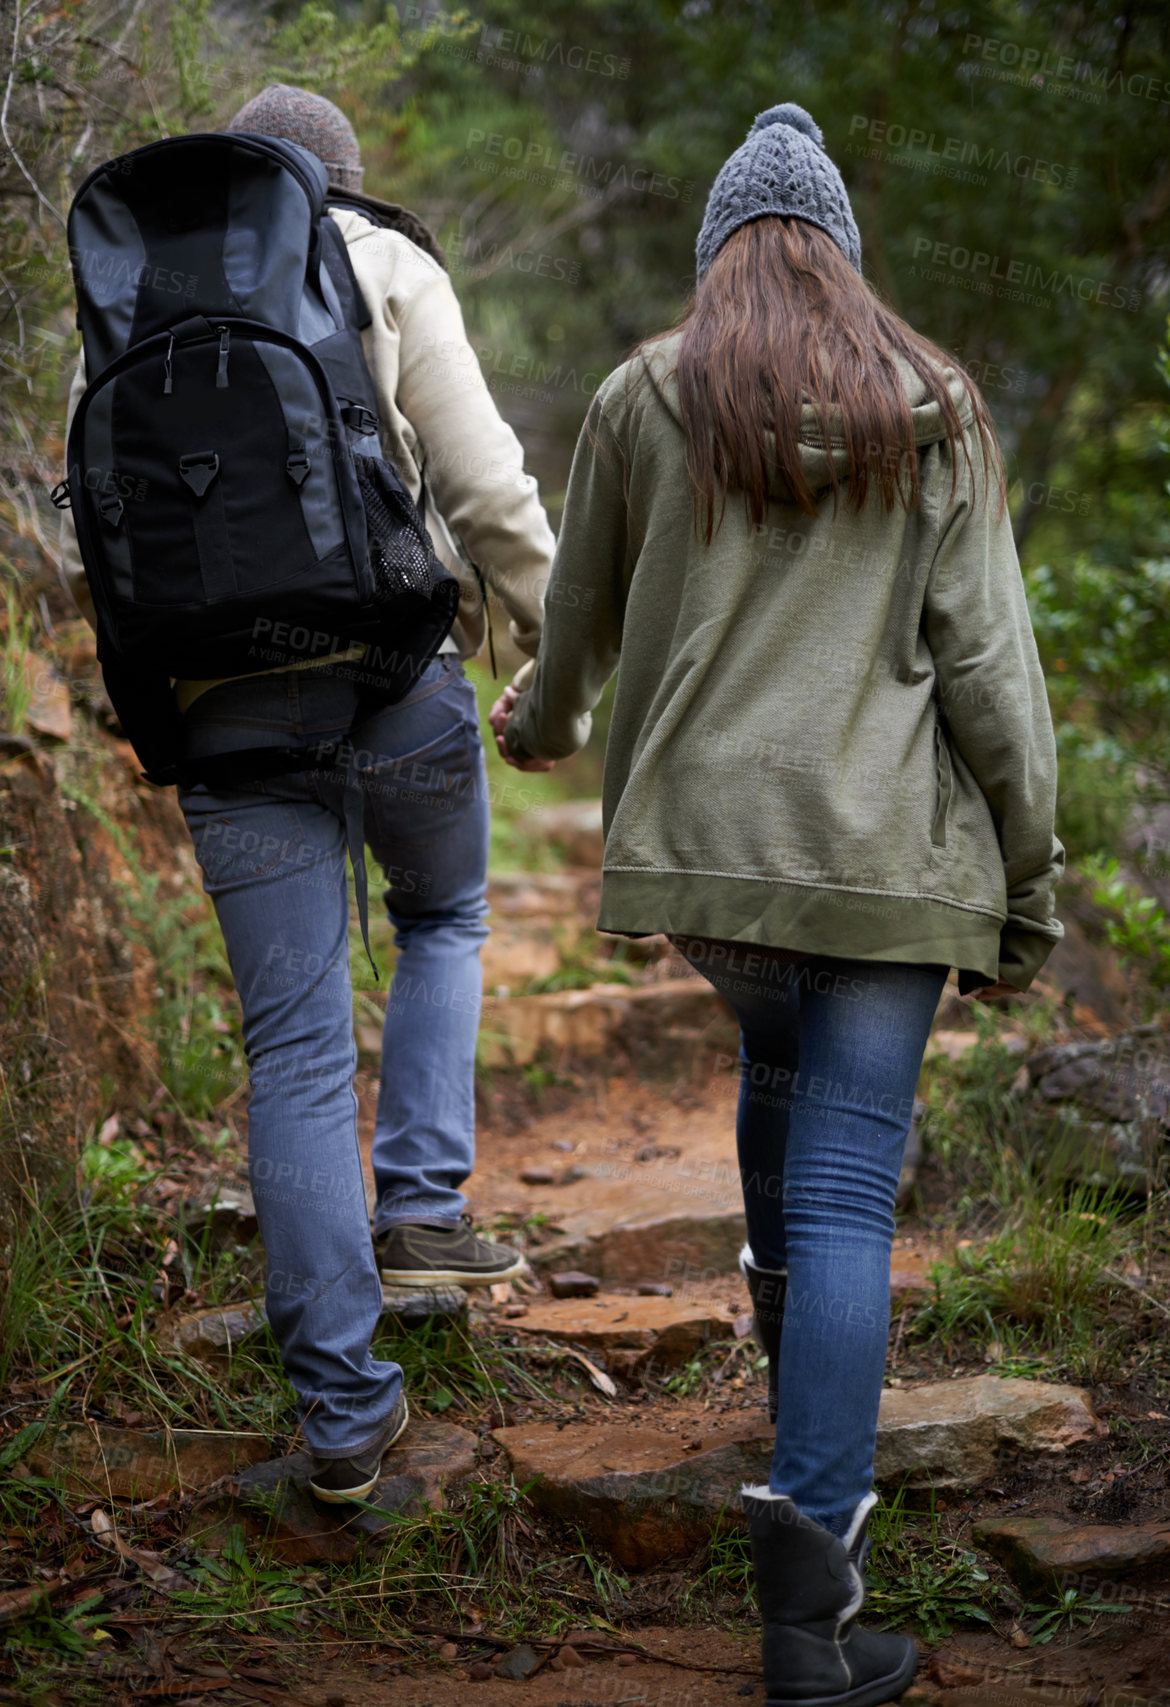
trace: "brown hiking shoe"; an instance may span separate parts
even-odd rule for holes
[[[334,1458],[312,1455],[308,1486],[319,1499],[332,1503],[362,1499],[372,1490],[380,1476],[384,1455],[401,1436],[410,1420],[406,1396],[402,1393],[373,1446],[367,1450],[348,1457]]]
[[[444,1282],[467,1286],[487,1285],[519,1275],[526,1261],[522,1254],[509,1247],[491,1243],[475,1234],[470,1216],[464,1215],[456,1227],[441,1227],[405,1222],[395,1224],[375,1240],[375,1256],[382,1280],[390,1284],[432,1284]]]

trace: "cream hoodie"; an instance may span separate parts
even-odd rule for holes
[[[382,448],[402,475],[417,502],[421,490],[420,469],[425,466],[427,523],[438,555],[459,581],[462,597],[447,649],[467,658],[480,651],[487,634],[483,597],[471,564],[477,565],[489,589],[506,612],[514,645],[531,658],[539,648],[544,598],[555,543],[533,476],[524,472],[523,450],[513,430],[501,419],[465,333],[459,302],[443,268],[402,234],[378,227],[353,210],[335,208],[330,213],[345,237],[355,275],[374,319],[361,338],[378,397]],[[60,547],[65,578],[82,615],[95,628],[95,615],[69,510],[61,512]],[[69,393],[66,435],[87,380],[81,357]],[[214,682],[177,682],[175,687],[181,710]]]

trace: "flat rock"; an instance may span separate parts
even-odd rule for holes
[[[26,1458],[34,1473],[50,1477],[77,1498],[97,1497],[144,1501],[201,1490],[264,1459],[271,1449],[267,1436],[249,1433],[224,1433],[208,1430],[176,1430],[144,1431],[99,1423],[65,1427],[42,1439]]]
[[[250,1338],[263,1332],[266,1326],[266,1316],[261,1306],[250,1304],[208,1307],[160,1321],[156,1331],[156,1339],[161,1349],[181,1353],[216,1366],[230,1356]]]
[[[737,1493],[741,1483],[767,1482],[776,1437],[762,1409],[719,1430],[605,1423],[566,1427],[536,1423],[493,1430],[493,1438],[506,1452],[517,1483],[532,1484],[530,1497],[547,1511],[580,1526],[629,1568],[640,1569],[687,1556],[721,1523],[741,1525]],[[878,1423],[875,1481],[895,1489],[908,1476],[910,1487],[973,1487],[996,1473],[998,1451],[1006,1445],[1027,1452],[1054,1452],[1102,1431],[1081,1389],[984,1376],[883,1392]]]
[[[741,1482],[766,1475],[775,1439],[764,1417],[721,1433],[669,1433],[664,1429],[630,1428],[619,1424],[573,1426],[560,1430],[550,1423],[495,1429],[492,1436],[505,1450],[517,1483],[534,1483],[529,1496],[546,1511],[582,1526],[586,1535],[604,1545],[622,1565],[636,1570],[689,1556],[716,1528],[726,1507],[729,1522],[738,1523],[736,1494]],[[688,1443],[695,1449],[682,1455]]]
[[[412,1413],[410,1425],[399,1443],[386,1454],[382,1475],[365,1502],[377,1510],[319,1501],[307,1487],[311,1459],[306,1451],[256,1464],[243,1471],[215,1502],[195,1511],[188,1534],[209,1549],[225,1541],[232,1524],[242,1522],[250,1538],[267,1540],[278,1557],[290,1562],[343,1562],[352,1557],[361,1541],[377,1543],[398,1516],[443,1507],[445,1495],[475,1471],[477,1437],[449,1422]]]
[[[1053,1573],[1062,1578],[1067,1574],[1112,1575],[1160,1564],[1170,1559],[1170,1522],[1115,1525],[1077,1525],[1049,1515],[1029,1518],[987,1519],[975,1525],[972,1539],[998,1559],[1021,1586],[1038,1589],[1051,1587]]]
[[[644,1044],[660,1048],[673,1044],[692,1052],[696,1040],[730,1041],[735,1026],[731,1010],[706,979],[674,978],[640,986],[600,983],[587,989],[528,996],[485,997],[480,1035],[481,1056],[487,1067],[526,1066],[542,1055],[558,1058],[591,1057]]]
[[[520,1171],[519,1178],[524,1184],[545,1186],[554,1184],[558,1177],[556,1172],[551,1168],[539,1165],[530,1165],[525,1167]]]
[[[1040,1098],[1048,1102],[1074,1100],[1087,1115],[1111,1121],[1165,1120],[1170,1114],[1170,1061],[1164,1037],[1136,1031],[1097,1041],[1078,1041],[1049,1047],[1032,1055],[1026,1063],[1029,1080]]]
[[[999,1453],[1006,1448],[1031,1453],[1055,1453],[1108,1432],[1106,1426],[1098,1419],[1084,1390],[1073,1386],[984,1375],[882,1392],[875,1459],[875,1480],[894,1484],[907,1477],[910,1488],[969,1487],[994,1477]]]
[[[518,1331],[578,1345],[587,1352],[607,1354],[607,1365],[629,1371],[651,1363],[669,1368],[688,1361],[708,1339],[733,1336],[735,1314],[720,1304],[650,1296],[610,1296],[587,1302],[569,1300],[531,1303]]]
[[[453,1321],[466,1317],[468,1309],[468,1295],[466,1290],[453,1283],[440,1283],[432,1286],[412,1285],[394,1285],[382,1283],[383,1313],[404,1328],[415,1327],[432,1320]]]
[[[695,1211],[668,1213],[646,1218],[614,1218],[597,1209],[560,1217],[567,1234],[530,1252],[530,1262],[539,1270],[572,1265],[588,1268],[609,1283],[634,1284],[650,1278],[667,1284],[672,1280],[694,1281],[704,1276],[731,1275],[737,1272],[738,1254],[747,1236],[742,1207],[720,1207],[717,1200]],[[707,1177],[695,1181],[700,1198],[719,1190]],[[742,1201],[737,1178],[734,1188]],[[618,1195],[631,1196],[628,1187]]]
[[[182,1214],[186,1233],[198,1243],[206,1239],[209,1249],[216,1250],[250,1244],[258,1235],[258,1220],[252,1195],[247,1185],[214,1178],[196,1197],[184,1203]]]

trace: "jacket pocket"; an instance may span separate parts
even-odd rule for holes
[[[946,823],[952,790],[952,769],[948,743],[941,722],[935,722],[936,802],[931,831],[931,844],[938,847],[946,847]]]

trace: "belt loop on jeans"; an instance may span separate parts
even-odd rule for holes
[[[356,898],[364,947],[376,980],[381,979],[372,955],[368,931],[368,886],[365,859],[364,815],[365,799],[357,773],[351,758],[345,760],[345,776],[343,788],[345,831],[348,851],[354,873]]]

